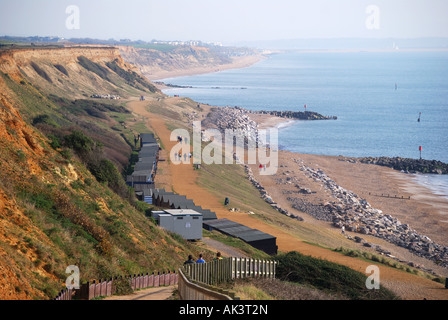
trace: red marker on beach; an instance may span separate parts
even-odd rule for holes
[[[421,157],[422,151],[422,146],[419,146],[420,155],[420,159],[422,159],[422,155]]]

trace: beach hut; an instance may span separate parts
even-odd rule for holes
[[[157,222],[159,226],[167,230],[175,233],[181,235],[184,239],[189,240],[202,240],[202,214],[190,209],[181,209],[179,210],[168,210],[153,212],[153,217]]]
[[[276,237],[256,229],[253,229],[249,227],[227,219],[218,219],[216,220],[204,221],[203,224],[204,229],[211,231],[215,230],[220,232],[226,235],[234,237],[240,239],[254,247],[271,255],[277,254],[278,248],[276,244]]]

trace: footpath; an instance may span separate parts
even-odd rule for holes
[[[102,300],[140,300],[144,301],[151,300],[169,300],[177,286],[169,286],[167,287],[160,287],[141,290],[137,291],[130,295],[120,296],[111,296]]]

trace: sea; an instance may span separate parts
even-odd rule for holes
[[[307,121],[292,121],[279,130],[279,149],[302,153],[355,157],[380,156],[414,158],[443,161],[448,164],[448,51],[395,51],[390,52],[287,52],[270,55],[265,59],[249,67],[206,74],[165,79],[160,81],[182,87],[163,90],[166,94],[188,97],[198,102],[218,106],[238,106],[251,110],[312,111],[329,116],[337,116],[337,120]],[[416,181],[431,189],[435,193],[448,198],[448,175],[415,175]]]

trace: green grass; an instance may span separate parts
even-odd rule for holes
[[[427,273],[417,269],[401,263],[392,259],[386,258],[388,257],[373,254],[368,252],[357,250],[349,249],[341,247],[334,250],[334,251],[342,253],[347,256],[360,258],[366,261],[370,261],[400,270],[426,278],[436,282],[443,283],[443,279],[439,277],[436,277]]]
[[[255,248],[241,240],[233,237],[227,236],[219,232],[215,231],[211,232],[209,231],[203,230],[203,237],[207,237],[213,239],[229,246],[240,250],[244,252],[248,256],[252,258],[259,259],[271,259],[272,257],[264,252]]]
[[[291,252],[275,257],[279,262],[276,273],[277,278],[284,281],[288,281],[315,288],[333,294],[337,294],[352,300],[393,300],[400,299],[393,292],[381,286],[377,289],[370,290],[366,288],[366,284],[367,276],[359,272],[353,270],[345,266],[324,260],[317,259],[312,257],[303,255],[297,252]]]

